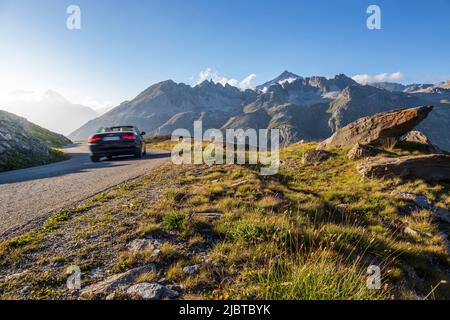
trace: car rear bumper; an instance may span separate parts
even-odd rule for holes
[[[127,145],[122,144],[114,145],[97,145],[93,144],[89,145],[90,151],[92,155],[101,156],[127,155],[131,155],[136,153],[136,151],[140,149],[140,145],[136,143],[131,144]]]

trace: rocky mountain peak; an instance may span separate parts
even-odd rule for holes
[[[70,103],[67,99],[57,92],[52,90],[47,90],[43,95],[43,99],[52,101],[54,103],[63,103],[65,104]]]
[[[185,86],[187,86],[183,84],[179,84],[175,82],[172,80],[164,80],[166,81],[159,82],[153,85],[152,85],[140,93],[135,99],[142,100],[140,99],[145,99],[153,97],[162,93],[168,93],[173,91],[180,87]]]
[[[238,88],[227,83],[224,86],[222,83],[211,81],[213,80],[205,80],[195,86],[194,85],[194,89],[198,89],[205,92],[206,91],[210,90],[214,91],[227,92],[237,92],[241,91]]]
[[[172,80],[169,79],[161,82],[157,84],[157,87],[161,90],[169,90],[178,87],[180,84],[177,83]]]
[[[284,71],[277,77],[281,79],[294,78],[301,78],[301,77],[287,70]]]
[[[351,85],[355,85],[358,83],[351,78],[342,73],[337,75],[332,79],[330,79],[333,83],[341,89]]]
[[[256,87],[257,90],[266,91],[270,86],[278,84],[290,83],[298,79],[302,79],[302,77],[295,74],[286,70],[285,70],[277,77],[263,84]]]
[[[202,88],[211,88],[216,87],[217,84],[215,83],[211,80],[205,80],[203,81],[195,86],[195,87]]]

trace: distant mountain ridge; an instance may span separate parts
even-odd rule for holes
[[[191,130],[194,120],[202,120],[204,128],[241,128],[245,129],[280,128],[283,143],[287,144],[300,140],[321,140],[326,138],[339,128],[361,117],[393,109],[433,104],[435,108],[428,118],[418,127],[436,144],[445,149],[450,149],[450,134],[446,128],[450,127],[450,107],[445,101],[450,101],[450,90],[438,85],[415,85],[407,86],[386,83],[382,84],[362,85],[342,73],[331,78],[317,76],[302,77],[285,70],[281,75],[259,86],[254,90],[241,91],[236,87],[205,81],[193,87],[169,80],[152,85],[130,101],[126,101],[98,118],[90,121],[68,136],[73,140],[83,140],[100,127],[121,124],[133,124],[149,134],[170,134],[174,129],[181,128]]]
[[[414,84],[404,85],[399,83],[389,82],[379,82],[371,83],[370,85],[378,88],[383,89],[394,92],[406,92],[411,93],[441,91],[438,89],[450,89],[450,79],[437,85],[433,84]]]
[[[14,95],[14,93],[4,101],[0,101],[1,108],[9,112],[12,112],[26,118],[35,123],[50,130],[63,134],[68,134],[75,130],[88,121],[99,116],[98,113],[89,107],[79,104],[71,102],[56,91],[48,90],[42,94],[28,94],[32,97],[27,97],[27,92]]]

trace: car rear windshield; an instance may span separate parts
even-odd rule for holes
[[[97,131],[98,133],[111,132],[127,132],[134,131],[134,127],[130,126],[119,126],[117,127],[109,127],[101,128],[98,130]]]

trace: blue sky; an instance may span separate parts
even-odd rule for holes
[[[352,76],[359,74],[371,75],[400,72],[399,82],[438,82],[450,78],[450,0],[417,1],[411,0],[382,1],[348,0],[311,1],[263,0],[156,0],[141,1],[71,0],[0,0],[0,90],[38,90],[53,89],[78,102],[107,103],[117,104],[126,99],[131,99],[151,84],[168,79],[193,84],[198,80],[199,73],[209,67],[223,77],[241,80],[252,74],[256,76],[252,84],[258,84],[275,77],[285,69],[304,76],[315,75],[332,76],[340,72]],[[366,28],[367,8],[371,4],[379,5],[382,13],[382,30],[370,30]],[[70,31],[66,28],[67,8],[71,3],[81,7],[81,30]]]

